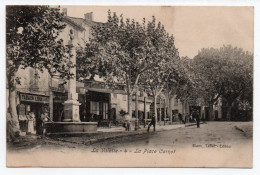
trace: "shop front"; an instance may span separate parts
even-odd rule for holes
[[[49,111],[49,96],[38,95],[36,94],[18,93],[19,95],[19,103],[17,107],[17,112],[18,114],[20,127],[22,132],[33,134],[40,134],[41,132],[41,116],[45,111]]]
[[[108,93],[104,93],[92,91],[88,91],[86,94],[86,103],[87,115],[86,120],[89,121],[96,121],[100,123],[98,124],[104,123],[102,122],[112,120],[110,113],[111,113],[110,106],[110,94]]]
[[[56,122],[61,122],[63,120],[64,116],[64,107],[63,103],[68,99],[68,95],[67,93],[57,92],[53,92],[53,121]]]

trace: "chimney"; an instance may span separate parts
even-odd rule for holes
[[[62,11],[62,13],[65,15],[63,16],[67,16],[67,8],[63,8]]]
[[[88,13],[84,14],[85,20],[89,21],[93,21],[93,12]]]

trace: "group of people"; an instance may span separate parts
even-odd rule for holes
[[[26,129],[25,127],[26,134],[35,134],[44,135],[46,132],[45,126],[45,122],[51,121],[48,115],[48,111],[46,110],[45,109],[38,120],[37,120],[34,112],[32,111],[28,112],[28,115],[23,116],[27,118],[23,119],[26,121]],[[11,113],[11,109],[10,106],[7,110],[7,116],[6,114],[7,120],[7,139],[11,141],[17,140],[15,139],[20,136],[20,131],[18,127],[16,126],[20,124],[16,124],[14,120],[13,121]]]
[[[130,131],[131,127],[131,119],[128,113],[124,115],[124,120],[123,127],[124,127],[126,131]],[[153,126],[155,132],[156,128],[155,130],[156,122],[155,117],[153,114],[151,121],[148,125],[147,131],[149,132],[151,126]]]
[[[197,125],[197,128],[200,128],[200,115],[198,110],[194,110],[191,115],[188,114],[188,112],[183,120],[183,118],[182,114],[179,113],[178,115],[180,123],[186,124],[187,123],[191,120],[195,120]],[[125,114],[125,121],[123,125],[124,128],[125,126],[126,131],[129,131],[131,126],[131,122],[130,122],[131,120],[129,114]],[[155,116],[153,113],[150,123],[148,125],[147,132],[149,132],[151,126],[153,126],[153,130],[156,131],[156,121]]]
[[[40,120],[38,120],[38,130],[37,134],[42,135],[44,135],[46,133],[45,122],[46,122],[50,121],[50,117],[48,115],[48,111],[46,110],[44,110],[40,117]],[[36,118],[34,112],[31,111],[27,117],[28,121],[27,126],[27,134],[30,134],[35,133],[36,127]]]
[[[196,121],[196,122],[199,128],[200,117],[199,112],[198,110],[194,110],[191,114],[187,113],[184,118],[183,120],[183,116],[180,112],[178,115],[179,120],[180,124],[185,124],[190,122],[191,121]]]
[[[200,115],[198,110],[195,110],[190,114],[187,113],[184,119],[183,118],[182,114],[180,114],[179,112],[178,117],[181,125],[182,123],[185,124],[192,120],[195,121],[196,121],[197,125],[197,128],[201,127],[200,126]]]

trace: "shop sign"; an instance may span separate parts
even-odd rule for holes
[[[64,103],[64,100],[65,102],[68,98],[68,96],[66,95],[55,95],[54,99],[52,100],[56,103]]]
[[[34,95],[24,94],[20,94],[20,100],[23,101],[31,102],[44,103],[48,103],[49,101],[49,97],[40,96]]]
[[[58,87],[51,87],[51,90],[56,92],[60,92],[64,93],[65,91],[65,90],[64,86],[60,86]]]

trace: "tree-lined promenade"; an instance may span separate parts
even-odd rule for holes
[[[228,115],[230,119],[232,105],[243,109],[252,109],[253,79],[253,54],[236,47],[230,45],[219,48],[202,48],[196,56],[192,59],[185,57],[180,57],[175,44],[174,36],[168,33],[162,24],[153,17],[151,21],[148,21],[144,18],[142,22],[138,22],[133,19],[124,19],[123,15],[119,16],[115,13],[108,12],[107,22],[103,24],[93,26],[91,30],[91,36],[85,47],[77,50],[77,63],[73,66],[69,59],[70,55],[68,46],[64,43],[62,39],[58,39],[60,33],[65,27],[63,20],[63,15],[58,8],[51,8],[48,6],[7,6],[7,26],[6,30],[7,44],[7,78],[9,91],[9,104],[11,117],[15,124],[15,128],[19,130],[18,120],[15,101],[15,84],[19,83],[19,75],[16,75],[18,69],[22,68],[31,67],[41,71],[47,69],[50,74],[58,74],[63,78],[74,76],[81,81],[90,80],[97,76],[103,79],[107,84],[112,85],[119,83],[126,84],[128,100],[128,111],[131,111],[132,96],[141,89],[153,97],[154,104],[156,105],[157,98],[162,93],[168,93],[169,99],[175,95],[184,103],[189,104],[196,104],[197,99],[202,99],[204,105],[210,107],[210,115],[213,116],[213,105],[221,98],[225,101],[228,107]],[[76,66],[77,71],[77,75],[71,75],[68,68]],[[154,113],[157,119],[157,109],[155,105]],[[169,110],[170,121],[172,119],[171,108]],[[132,116],[132,111],[128,113]]]

